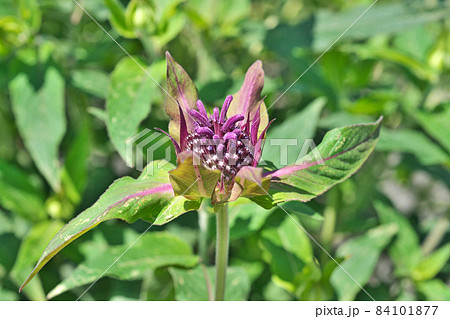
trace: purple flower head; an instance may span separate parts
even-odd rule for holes
[[[262,169],[256,168],[261,156],[264,136],[269,125],[267,113],[264,101],[260,96],[264,81],[264,74],[261,61],[256,61],[247,71],[244,82],[241,88],[236,94],[227,96],[221,108],[215,107],[209,115],[202,101],[198,99],[198,94],[195,85],[181,66],[174,61],[170,54],[166,53],[168,67],[167,72],[169,98],[166,103],[166,111],[171,119],[169,126],[169,135],[174,145],[179,161],[179,171],[182,163],[192,156],[192,174],[196,174],[203,184],[208,184],[203,178],[196,166],[200,165],[208,170],[218,171],[217,180],[211,193],[205,189],[205,185],[201,185],[199,193],[209,195],[216,202],[235,199],[245,192],[242,187],[243,181],[255,176],[260,182],[262,178]],[[253,174],[249,174],[248,170],[253,170]],[[248,168],[244,171],[240,172],[244,167]],[[187,171],[191,168],[183,167]]]

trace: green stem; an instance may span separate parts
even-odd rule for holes
[[[336,222],[337,213],[336,208],[339,207],[339,192],[336,188],[329,191],[327,199],[327,205],[324,211],[324,219],[321,231],[321,236],[322,244],[327,246],[331,246],[331,242],[332,240]]]
[[[198,250],[201,261],[204,265],[208,265],[208,234],[209,218],[209,214],[207,211],[207,204],[205,200],[198,211],[199,234]]]
[[[223,301],[225,296],[226,274],[227,267],[228,261],[229,237],[228,216],[228,208],[225,204],[216,214],[217,218],[216,251],[216,266],[215,299],[217,301]]]
[[[203,264],[199,265],[201,266],[205,279],[207,290],[208,295],[208,299],[209,301],[213,301],[214,299],[211,282],[210,280],[209,273],[207,267]]]
[[[335,229],[337,216],[337,212],[336,208],[339,207],[339,191],[335,188],[328,193],[327,201],[327,205],[324,210],[324,218],[320,235],[321,241],[322,246],[324,247],[326,251],[329,251],[332,245],[333,236]],[[325,253],[321,253],[320,260],[323,262],[329,258]]]

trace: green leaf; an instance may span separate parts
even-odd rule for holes
[[[107,74],[99,70],[91,69],[84,69],[80,70],[75,70],[72,75],[72,85],[77,88],[85,92],[93,95],[100,98],[106,98],[108,93],[108,89],[110,85],[110,80]]]
[[[314,138],[320,114],[327,101],[323,98],[319,98],[308,105],[305,109],[284,121],[283,123],[268,131],[262,159],[270,161],[275,164],[276,167],[282,167],[298,160],[303,147],[305,140]],[[282,150],[287,149],[286,153]]]
[[[7,290],[0,288],[0,301],[16,301],[20,298],[19,297],[15,292]]]
[[[17,9],[15,5],[13,10],[12,15],[0,15],[0,28],[1,32],[0,51],[0,55],[3,56],[10,54],[14,50],[19,47],[25,45],[29,40],[29,34],[27,34],[27,26],[22,20],[15,16],[11,16],[16,14]],[[1,8],[3,12],[3,2]]]
[[[360,21],[354,27],[349,29],[341,39],[361,40],[372,36],[381,34],[385,35],[398,33],[432,21],[437,21],[449,15],[450,9],[444,4],[438,4],[424,10],[423,6],[405,2],[400,2],[396,3],[388,3],[375,5],[362,16]],[[320,10],[315,17],[313,36],[314,41],[313,46],[314,50],[319,51],[323,51],[334,41],[343,34],[346,30],[369,6],[369,4],[363,4],[338,13],[334,10]]]
[[[122,5],[119,0],[104,0],[105,6],[109,9],[110,13],[110,17],[109,17],[111,24],[116,31],[122,36],[126,38],[130,38],[131,39],[136,37],[134,32],[132,28],[127,24],[125,16],[125,9]]]
[[[281,287],[277,285],[272,281],[270,281],[264,288],[263,295],[264,293],[264,300],[269,301],[289,301],[293,300],[293,295]]]
[[[318,125],[319,127],[331,129],[336,127],[359,124],[357,123],[369,122],[373,120],[370,116],[358,114],[352,114],[345,112],[334,112],[320,119]]]
[[[88,160],[89,158],[92,140],[92,132],[87,120],[83,116],[83,122],[77,132],[71,145],[70,146],[66,156],[64,169],[62,177],[62,181],[66,189],[67,195],[74,203],[79,203],[87,183],[88,167]]]
[[[19,0],[18,5],[18,11],[19,15],[22,20],[26,21],[32,31],[35,32],[39,29],[41,24],[42,14],[37,0]]]
[[[446,301],[450,300],[450,287],[439,279],[434,279],[427,281],[418,283],[417,286],[418,291],[425,295],[427,301]]]
[[[447,124],[450,123],[450,106],[444,111],[437,113],[415,112],[413,114],[424,129],[430,135],[435,139],[450,153],[450,138],[449,140],[450,132],[450,126]]]
[[[64,111],[64,80],[58,71],[54,66],[47,66],[41,87],[37,88],[28,74],[22,73],[17,74],[10,83],[9,87],[11,96],[12,106],[18,128],[26,146],[37,167],[55,191],[59,190],[60,186],[60,167],[59,162],[58,147],[64,135],[66,128],[66,123]]]
[[[395,36],[393,40],[393,47],[402,52],[405,52],[409,55],[421,61],[426,61],[428,55],[430,51],[436,45],[436,41],[439,35],[440,31],[438,24],[429,24],[412,28],[406,31],[402,32]]]
[[[41,251],[44,250],[49,241],[56,235],[63,225],[63,223],[59,221],[44,221],[33,226],[33,227],[23,240],[20,247],[17,258],[10,275],[15,284],[19,287],[24,281],[32,270],[34,265],[39,259]],[[44,290],[40,281],[37,278],[27,286],[23,291],[31,300],[46,300]]]
[[[166,27],[162,33],[152,35],[152,40],[156,45],[158,47],[162,47],[175,38],[183,29],[186,23],[186,17],[184,13],[175,11],[175,13],[166,23]]]
[[[301,228],[295,215],[291,215],[294,220],[287,216],[283,220],[279,226],[266,229],[261,233],[261,244],[266,254],[265,259],[270,265],[275,280],[280,286],[293,293],[300,284],[309,280],[315,279],[320,272],[314,261],[313,250],[308,236],[305,231]]]
[[[5,208],[31,221],[38,221],[46,218],[47,215],[44,204],[43,194],[31,181],[29,174],[16,167],[1,160],[0,161],[0,204]]]
[[[211,286],[211,291],[214,292],[215,280],[215,269],[211,267],[207,269],[199,266],[192,269],[186,270],[184,269],[170,268],[170,272],[174,282],[176,299],[180,301],[205,301],[209,300],[208,295],[208,291],[205,276],[208,276]],[[226,282],[225,301],[239,301],[246,300],[250,290],[250,282],[245,271],[241,268],[235,267],[228,267],[227,271]]]
[[[160,267],[169,266],[192,267],[196,265],[198,261],[198,257],[193,255],[191,247],[185,242],[176,236],[166,232],[155,232],[153,233],[147,233],[136,240],[134,246],[129,244],[107,247],[101,250],[91,250],[85,261],[78,265],[72,274],[62,282],[55,287],[48,295],[49,300],[54,297],[71,289],[93,282],[101,276],[106,276],[123,280],[135,280],[144,277],[149,271]],[[113,262],[120,258],[116,263]]]
[[[393,49],[387,48],[371,47],[366,48],[358,48],[358,55],[363,59],[368,59],[389,61],[397,64],[404,67],[410,72],[416,75],[419,79],[428,80],[432,80],[435,76],[433,71],[428,64],[422,62],[408,54]]]
[[[96,203],[73,219],[51,240],[34,269],[21,288],[25,287],[28,282],[33,278],[46,263],[62,249],[77,238],[104,221],[112,219],[121,219],[129,223],[142,219],[156,225],[162,225],[188,211],[198,209],[201,201],[190,201],[173,195],[172,187],[169,183],[168,171],[175,167],[171,164],[162,160],[150,163],[138,179],[127,177],[121,178],[115,181],[97,201]]]
[[[378,201],[373,204],[383,225],[384,224],[394,224],[398,230],[396,237],[390,246],[388,252],[395,265],[395,273],[400,276],[409,276],[421,258],[421,253],[419,243],[419,239],[414,229],[410,224],[407,218],[401,215],[390,207]]]
[[[252,202],[245,198],[240,198],[234,202],[229,203],[229,217],[230,237],[232,240],[240,238],[248,235],[257,231],[261,229],[265,222],[267,218],[272,212],[272,210],[267,210],[261,207],[257,206]]]
[[[249,0],[229,0],[231,1],[217,3],[217,6],[212,6],[217,10],[216,17],[222,25],[222,29],[221,31],[228,35],[226,27],[227,28],[231,29],[235,24],[244,19],[250,14],[251,10],[251,4]]]
[[[425,257],[416,265],[412,272],[412,276],[414,280],[421,281],[431,279],[437,275],[447,263],[450,257],[450,243],[440,248],[440,249]]]
[[[337,256],[346,258],[341,264],[342,268],[336,268],[331,276],[330,281],[338,296],[339,300],[353,300],[361,289],[359,285],[364,286],[369,280],[376,266],[382,251],[387,245],[397,230],[396,225],[385,225],[372,229],[363,235],[349,240],[340,246],[337,251]]]
[[[113,144],[123,159],[127,161],[127,140],[131,138],[138,132],[139,124],[146,118],[150,111],[152,95],[156,93],[154,89],[156,84],[153,81],[139,65],[129,57],[124,57],[116,66],[111,75],[111,82],[106,100],[107,120],[108,133]]]
[[[140,300],[165,301],[170,301],[175,299],[174,295],[175,295],[172,278],[168,270],[169,269],[159,269],[155,271],[149,271],[148,274],[143,280],[140,295]]]
[[[17,153],[15,139],[16,141],[17,134],[12,115],[9,111],[9,106],[5,98],[0,98],[0,135],[2,138],[2,143],[0,143],[0,158],[7,160],[11,160],[15,157]]]
[[[306,229],[310,229],[315,231],[319,231],[321,225],[324,219],[325,218],[316,211],[306,204],[296,201],[292,201],[281,204],[282,207],[286,210],[292,215],[295,215]],[[281,210],[281,208],[278,209]]]
[[[2,210],[0,208],[0,235],[12,232],[12,222]],[[1,279],[1,275],[0,277]]]
[[[382,117],[377,122],[369,124],[363,124],[334,129],[328,132],[319,146],[294,164],[285,167],[265,174],[266,177],[272,177],[270,196],[262,196],[258,198],[251,198],[256,202],[267,207],[281,202],[294,200],[306,202],[322,194],[335,185],[345,180],[355,173],[367,159],[377,143]]]
[[[448,162],[450,159],[448,155],[438,146],[434,142],[429,139],[422,133],[414,130],[404,129],[394,130],[384,129],[381,133],[379,142],[377,146],[377,150],[382,151],[388,151],[409,153],[415,155],[420,162],[425,165],[434,165]]]

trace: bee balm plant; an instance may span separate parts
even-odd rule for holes
[[[203,201],[209,199],[217,217],[217,230],[215,300],[224,300],[225,282],[228,257],[228,220],[227,203],[242,197],[248,198],[258,205],[268,209],[286,201],[308,201],[322,194],[338,183],[342,182],[358,170],[372,152],[377,142],[381,119],[374,123],[349,126],[332,130],[326,134],[322,142],[314,151],[322,155],[320,163],[311,152],[297,162],[273,171],[266,171],[257,165],[260,161],[266,132],[273,120],[269,121],[264,99],[260,97],[264,82],[264,74],[261,61],[257,61],[249,68],[239,92],[226,97],[221,109],[215,107],[210,114],[198,96],[197,88],[186,72],[170,55],[166,52],[168,93],[165,109],[170,119],[168,135],[174,145],[177,158],[177,166],[162,160],[150,163],[139,178],[124,177],[115,181],[93,206],[81,213],[62,228],[49,244],[34,269],[20,289],[24,288],[47,262],[62,249],[77,238],[106,220],[121,219],[129,223],[142,219],[154,225],[162,225],[187,212],[197,210]],[[157,170],[149,169],[150,165],[163,168]]]

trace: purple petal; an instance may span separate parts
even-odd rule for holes
[[[225,134],[223,138],[225,142],[226,141],[230,139],[234,140],[237,139],[237,135],[235,133],[229,132]]]
[[[236,123],[243,120],[244,119],[244,115],[240,114],[236,114],[229,118],[227,120],[223,126],[222,129],[223,132],[225,132],[229,131],[232,126]]]
[[[190,110],[189,114],[204,126],[208,127],[210,124],[208,118],[203,115],[199,112],[195,110]]]
[[[211,117],[213,124],[215,133],[221,135],[220,129],[219,118],[219,110],[217,107],[213,109],[213,115],[212,113]]]
[[[242,130],[238,128],[237,128],[233,130],[233,133],[237,135],[238,136],[242,134]]]
[[[207,135],[209,137],[213,137],[214,133],[210,128],[206,127],[198,127],[196,130],[197,134],[202,135]]]
[[[198,109],[201,114],[207,118],[208,118],[208,115],[205,107],[201,100],[198,100],[196,103]]]
[[[216,106],[213,110],[212,119],[214,122],[218,122],[219,120],[219,110]]]
[[[231,102],[232,102],[234,96],[228,95],[225,100],[221,110],[219,122],[223,124],[225,120],[226,114],[227,113]]]

